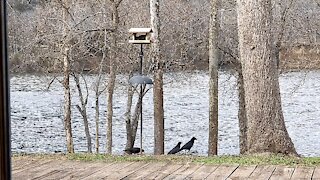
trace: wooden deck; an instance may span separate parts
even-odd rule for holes
[[[62,160],[43,160],[14,159],[13,162],[12,172],[13,180],[37,180],[44,179],[49,180],[63,179],[61,180],[80,179],[86,180],[109,179],[123,179],[127,180],[136,179],[163,179],[167,180],[172,179],[212,179],[216,180],[225,179],[250,179],[254,180],[265,179],[277,180],[294,179],[307,179],[320,180],[320,167],[301,167],[303,166],[292,167],[268,165],[248,166],[226,165],[208,165],[187,163],[183,164],[179,164],[160,162],[112,162],[108,163],[100,162],[85,162]]]

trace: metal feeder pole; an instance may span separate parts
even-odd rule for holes
[[[142,154],[142,129],[143,125],[142,118],[143,120],[142,113],[142,106],[143,90],[143,84],[140,84],[140,101],[141,99],[140,106],[140,154]],[[143,73],[143,44],[141,44],[140,52],[139,57],[140,55],[140,74],[142,77]]]

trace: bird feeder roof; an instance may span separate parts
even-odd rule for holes
[[[130,28],[129,31],[129,33],[151,33],[152,32],[152,28]]]

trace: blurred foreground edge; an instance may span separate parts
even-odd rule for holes
[[[10,130],[10,109],[9,88],[8,65],[7,41],[7,23],[6,4],[6,0],[1,0],[0,3],[0,40],[1,46],[0,44],[1,60],[0,67],[1,71],[0,76],[0,130],[0,180],[11,180],[11,159]]]

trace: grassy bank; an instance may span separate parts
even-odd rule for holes
[[[140,155],[116,155],[93,154],[77,153],[69,155],[61,154],[17,154],[13,155],[13,159],[18,159],[22,158],[31,159],[57,159],[64,160],[87,161],[114,162],[129,161],[161,162],[187,163],[194,163],[215,164],[213,165],[222,164],[228,164],[251,165],[282,165],[293,166],[297,165],[306,166],[320,166],[320,157],[302,157],[302,158],[282,156],[278,155],[270,155],[248,156],[223,156],[205,157],[201,156],[179,155],[164,155],[160,156],[144,155],[140,156]]]

